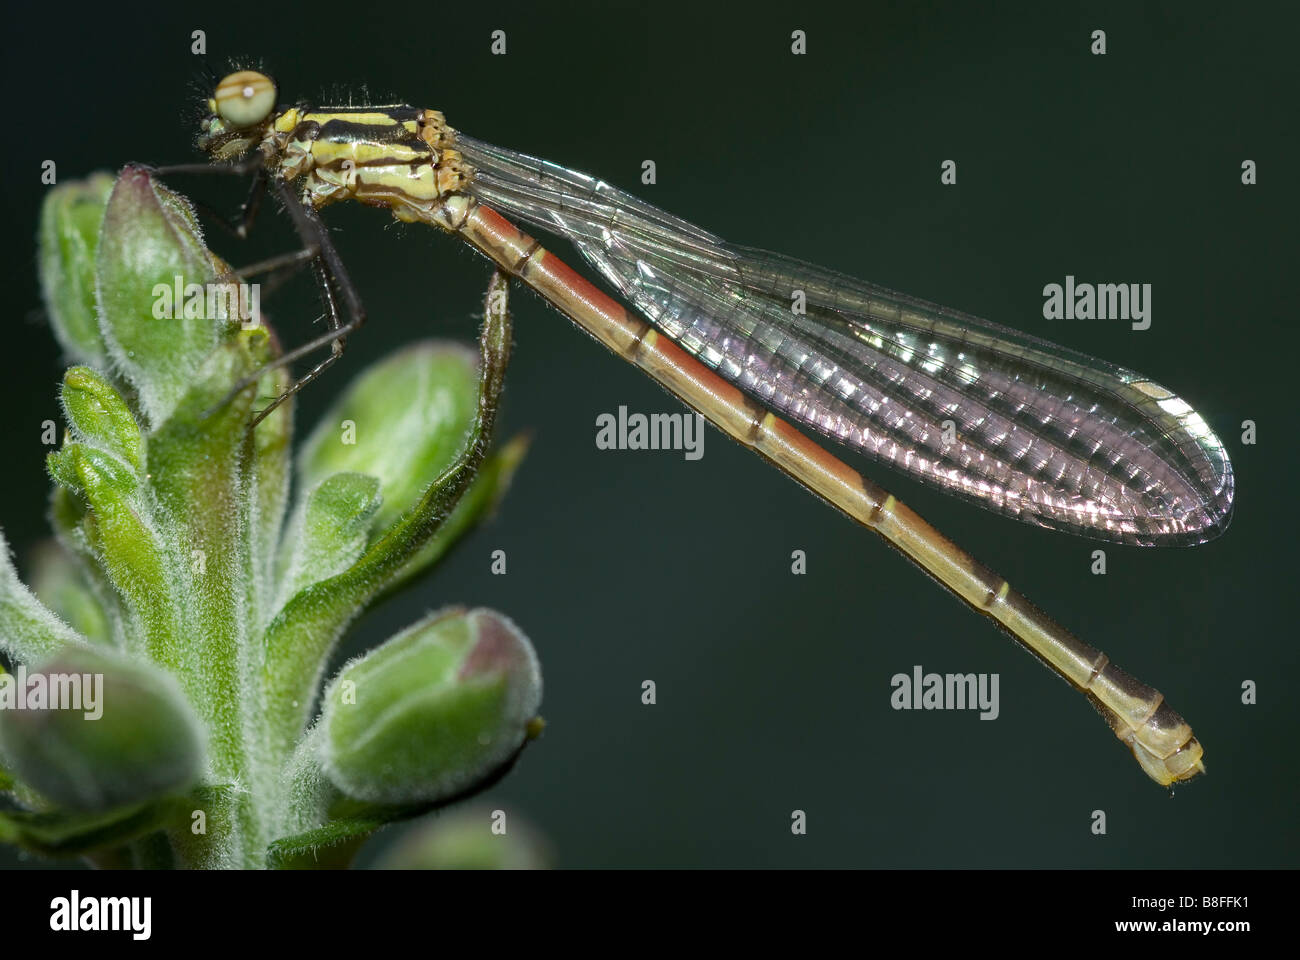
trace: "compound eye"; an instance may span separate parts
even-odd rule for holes
[[[214,97],[217,114],[233,128],[243,128],[257,125],[267,118],[275,106],[277,93],[274,83],[270,78],[256,71],[239,71],[226,76],[217,86]]]

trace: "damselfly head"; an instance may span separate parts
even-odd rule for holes
[[[198,146],[217,160],[231,159],[245,153],[261,140],[264,129],[276,106],[277,91],[274,83],[267,75],[251,70],[241,70],[225,76],[217,85],[207,104],[207,114],[201,122]]]

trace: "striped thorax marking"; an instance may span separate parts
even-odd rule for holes
[[[398,105],[383,107],[292,107],[280,113],[268,127],[260,149],[279,177],[299,184],[303,201],[317,209],[348,198],[388,209],[403,222],[430,222],[440,201],[463,190],[473,175],[453,146],[454,134],[438,111]]]

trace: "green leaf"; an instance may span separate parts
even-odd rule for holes
[[[84,527],[88,508],[83,496],[74,491],[77,483],[75,473],[69,472],[69,477],[58,481],[51,493],[50,516],[57,544],[78,567],[91,592],[96,599],[107,623],[112,645],[123,649],[127,644],[127,617],[122,608],[122,601],[97,553],[90,545]],[[52,471],[56,465],[52,456],[46,459]]]
[[[0,748],[15,776],[64,809],[100,811],[147,801],[182,790],[197,778],[203,761],[202,733],[175,680],[154,666],[103,650],[69,649],[40,666],[0,681]]]
[[[0,811],[0,842],[10,843],[46,857],[69,857],[112,848],[155,831],[176,813],[169,803],[142,805],[94,813],[67,811]]]
[[[402,587],[417,575],[442,559],[461,537],[494,511],[504,497],[514,476],[528,449],[529,437],[519,434],[487,458],[472,485],[428,542],[412,557],[392,579],[380,595],[386,595]]]
[[[214,304],[216,316],[207,316],[209,305],[204,295],[224,273],[225,267],[205,249],[189,202],[153,181],[144,169],[127,167],[117,179],[105,212],[97,260],[97,295],[102,319],[100,327],[115,369],[120,370],[137,390],[147,423],[154,426],[168,419],[214,347],[240,326],[222,304]],[[200,309],[190,309],[198,290]],[[179,285],[181,296],[179,304],[174,294]]]
[[[156,528],[139,495],[138,480],[127,464],[107,453],[80,443],[70,443],[61,451],[48,457],[52,475],[83,500],[87,508],[77,526],[83,542],[115,589],[127,615],[128,644],[131,649],[145,648],[155,660],[177,670],[184,664],[183,652],[178,645],[178,609],[182,600],[168,561],[162,532]]]
[[[299,831],[275,841],[269,846],[268,866],[275,869],[303,869],[347,867],[367,837],[380,828],[397,822],[417,819],[462,802],[480,791],[491,788],[510,770],[519,755],[518,751],[490,775],[462,791],[433,802],[391,805],[365,803],[343,795],[327,781],[328,795],[333,798],[328,819],[319,826]],[[506,862],[494,865],[502,868],[526,868],[544,865],[545,851],[540,842],[526,826],[519,843],[507,842]],[[409,868],[417,866],[409,863],[392,863],[392,868]],[[533,862],[522,862],[529,857]]]
[[[19,579],[13,566],[7,541],[0,532],[0,649],[15,662],[30,663],[58,652],[68,645],[84,645],[86,640],[47,609]]]
[[[345,666],[323,696],[321,757],[326,776],[346,795],[373,804],[431,803],[466,791],[512,758],[528,737],[528,725],[536,716],[541,697],[541,678],[536,656],[526,637],[509,620],[493,611],[480,610],[437,613],[397,635],[366,656]]]
[[[293,525],[293,533],[287,538],[293,549],[288,567],[281,579],[285,596],[290,598],[309,585],[329,578],[345,570],[359,557],[367,542],[372,521],[380,506],[379,480],[375,477],[354,473],[338,473],[321,482],[309,495]]]
[[[269,845],[267,855],[267,866],[272,869],[311,869],[348,866],[362,842],[378,829],[395,819],[395,815],[376,814],[372,816],[337,820],[320,827],[291,836],[278,839]]]
[[[324,416],[304,444],[299,460],[303,489],[313,489],[331,475],[341,472],[362,473],[379,478],[383,502],[371,528],[378,532],[386,529],[415,504],[431,479],[446,469],[463,449],[466,436],[474,424],[478,395],[478,371],[474,352],[461,344],[428,341],[404,348],[371,367],[356,379]]]
[[[98,173],[85,180],[58,186],[48,193],[42,207],[40,229],[40,276],[42,292],[53,330],[63,349],[76,360],[107,367],[107,352],[99,329],[96,302],[94,267],[100,229],[114,178],[107,173]]]

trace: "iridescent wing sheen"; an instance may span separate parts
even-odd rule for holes
[[[735,246],[606,183],[549,162],[458,135],[458,147],[475,172],[469,192],[507,215],[569,239],[612,286],[662,331],[714,370],[774,411],[947,492],[1028,523],[1104,540],[1140,545],[1189,545],[1213,539],[1226,529],[1232,512],[1233,475],[1225,447],[1194,409],[1175,394],[1140,374],[1009,329],[777,254]]]

